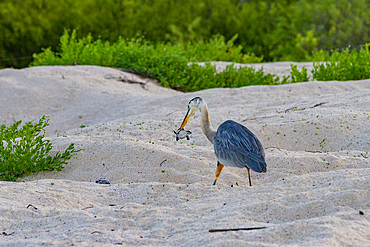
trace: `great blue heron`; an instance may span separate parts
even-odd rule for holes
[[[218,127],[217,131],[215,131],[210,122],[208,108],[204,100],[199,97],[194,97],[188,104],[188,110],[182,123],[179,129],[179,131],[183,130],[190,118],[199,110],[201,114],[201,127],[208,140],[213,143],[216,156],[218,160],[215,180],[213,185],[215,185],[220,175],[224,165],[233,167],[246,168],[248,172],[249,181],[249,185],[252,186],[251,181],[250,170],[257,172],[266,172],[267,165],[265,161],[265,156],[263,148],[260,142],[254,134],[249,129],[242,125],[231,120],[227,120]]]

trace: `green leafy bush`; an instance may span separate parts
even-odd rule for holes
[[[370,43],[367,43],[364,48],[359,51],[354,50],[350,51],[348,48],[343,51],[336,50],[330,57],[327,57],[328,61],[324,63],[314,62],[314,69],[312,70],[313,78],[320,81],[335,80],[341,81],[366,79],[370,78],[370,50],[369,52]]]
[[[15,181],[17,177],[20,177],[24,175],[45,170],[53,171],[54,170],[60,171],[70,158],[78,152],[75,148],[72,142],[63,153],[57,152],[55,156],[53,157],[49,154],[53,147],[50,140],[45,140],[44,128],[49,125],[49,119],[44,116],[39,119],[39,122],[35,123],[27,122],[23,127],[19,127],[23,121],[19,121],[8,127],[4,125],[0,125],[0,179],[2,180]]]
[[[207,63],[205,67],[193,63],[201,61],[213,61],[217,60],[242,62],[243,61],[261,61],[261,59],[251,55],[246,55],[241,53],[242,47],[233,45],[237,36],[226,42],[224,37],[216,36],[208,42],[203,42],[193,45],[189,43],[186,45],[154,44],[141,38],[137,38],[128,40],[119,39],[119,41],[111,44],[105,41],[104,46],[101,40],[93,41],[91,35],[81,39],[76,39],[76,30],[71,33],[65,30],[65,34],[60,39],[61,45],[61,52],[53,55],[48,47],[43,53],[34,55],[33,66],[46,65],[70,65],[75,63],[89,65],[97,65],[123,68],[128,71],[151,77],[157,79],[163,86],[185,91],[194,91],[208,88],[219,87],[239,87],[248,85],[263,84],[278,84],[279,78],[269,74],[265,75],[262,70],[256,71],[251,68],[242,68],[236,69],[233,65],[228,67],[220,73],[217,73],[216,68]]]
[[[291,64],[291,70],[290,81],[291,83],[300,82],[308,82],[309,80],[308,74],[307,72],[307,68],[304,67],[303,66],[301,71],[298,70],[297,65],[295,65]]]
[[[228,42],[224,36],[218,35],[213,36],[208,42],[201,40],[198,42],[188,42],[185,46],[179,45],[185,50],[185,54],[187,58],[191,61],[205,62],[212,61],[231,61],[239,63],[258,63],[262,61],[264,57],[258,57],[251,53],[247,54],[243,54],[243,47],[240,45],[235,45],[236,40],[238,37],[237,33]]]
[[[277,76],[270,74],[265,74],[262,69],[257,71],[253,68],[247,67],[241,67],[237,68],[234,64],[228,65],[222,72],[217,72],[216,68],[209,63],[205,63],[204,66],[197,64],[192,64],[186,68],[184,75],[183,82],[179,89],[183,91],[194,91],[206,89],[211,88],[234,88],[252,85],[275,85],[284,83],[288,83],[287,77],[282,80]]]
[[[237,36],[226,42],[224,37],[217,36],[208,42],[201,42],[197,44],[175,45],[159,43],[155,44],[142,38],[135,38],[128,40],[121,39],[113,43],[105,42],[104,44],[101,40],[93,41],[91,35],[81,39],[76,39],[76,30],[71,33],[65,30],[65,34],[60,39],[61,53],[53,53],[50,48],[39,54],[34,55],[33,66],[42,65],[70,65],[75,63],[80,64],[120,67],[128,71],[157,79],[162,86],[188,92],[217,87],[239,87],[251,85],[271,85],[309,81],[308,70],[304,67],[299,71],[296,65],[291,65],[291,74],[282,78],[274,75],[264,73],[262,69],[257,71],[253,68],[245,67],[238,68],[233,65],[228,66],[220,73],[208,61],[214,61],[218,60],[240,62],[245,61],[246,57],[240,46],[235,46],[233,42]],[[361,79],[369,78],[369,44],[360,52],[353,51],[350,55],[348,50],[342,53],[338,51],[331,55],[325,52],[314,52],[312,57],[325,59],[329,61],[326,66],[320,63],[314,64],[313,78],[318,80]],[[258,61],[262,59],[248,55],[248,59]],[[201,61],[206,61],[204,67],[196,63]]]
[[[100,39],[94,41],[90,33],[85,38],[78,39],[76,30],[70,32],[66,29],[60,39],[60,51],[53,55],[50,48],[44,49],[43,53],[33,55],[34,61],[30,64],[34,66],[55,63],[64,65],[76,63],[87,64],[98,64],[102,66],[116,66],[122,64],[126,67],[136,63],[136,67],[141,67],[143,60],[161,57],[184,57],[187,62],[204,61],[231,61],[241,63],[253,63],[262,61],[262,57],[257,57],[253,54],[242,54],[243,47],[234,44],[237,37],[236,35],[226,42],[225,37],[218,35],[214,36],[208,41],[201,40],[197,43],[190,43],[174,45],[167,43],[159,43],[155,44],[141,37],[126,39],[119,38],[117,42],[110,43],[104,42]]]

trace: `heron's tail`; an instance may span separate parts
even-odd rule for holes
[[[248,164],[247,167],[248,167],[252,170],[259,173],[264,172],[264,174],[267,170],[267,165],[264,159],[262,158],[258,159],[260,160],[250,159],[249,157],[247,164]]]
[[[266,162],[260,162],[261,172],[265,173],[267,170],[267,166]]]

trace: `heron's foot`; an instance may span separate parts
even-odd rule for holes
[[[252,186],[251,179],[251,169],[247,167],[246,167],[248,172],[249,184],[251,186]]]
[[[222,165],[222,164],[218,162],[217,164],[216,177],[214,182],[213,185],[215,185],[221,173],[221,172],[224,167],[224,165]]]

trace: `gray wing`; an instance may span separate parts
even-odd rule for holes
[[[217,157],[221,164],[231,166],[238,167],[242,168],[247,167],[256,172],[266,172],[267,165],[265,161],[263,148],[260,142],[254,134],[246,127],[231,120],[227,120],[222,124],[219,127],[216,133],[213,138],[214,150]]]

